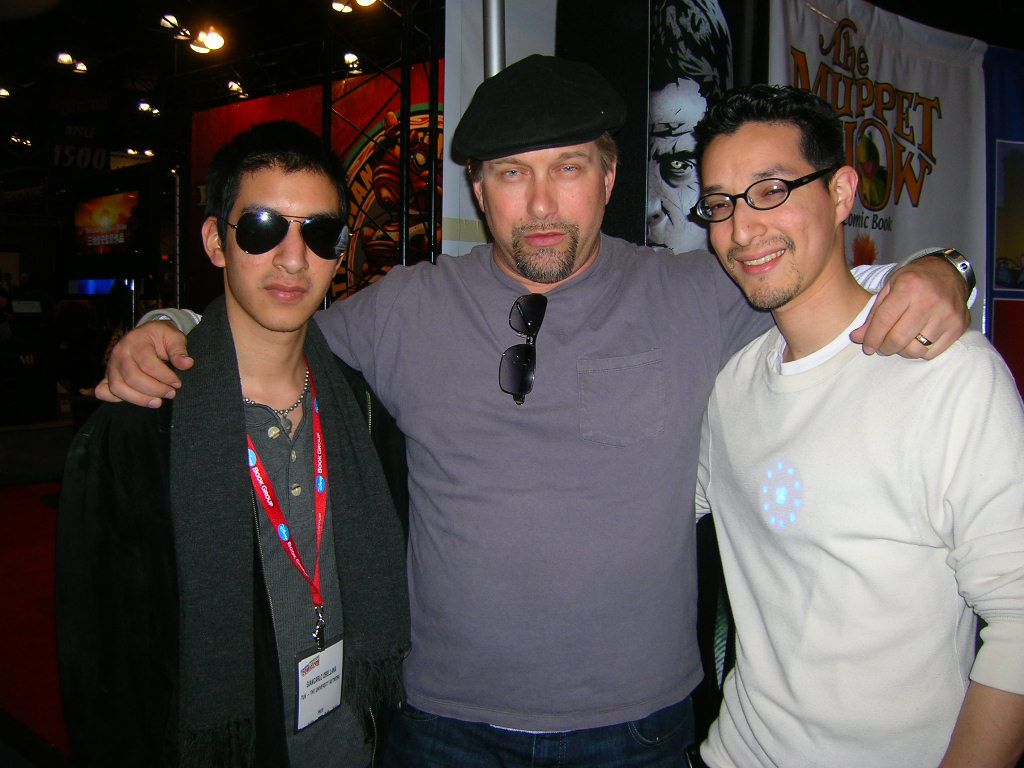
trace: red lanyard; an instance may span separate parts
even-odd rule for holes
[[[314,636],[320,644],[323,629],[323,600],[321,588],[320,569],[322,541],[327,511],[328,472],[324,436],[318,406],[315,383],[310,373],[310,382],[313,404],[313,413],[315,496],[316,556],[314,575],[310,577],[296,545],[265,467],[257,452],[251,437],[247,434],[248,450],[248,464],[255,495],[262,505],[279,538],[282,546],[296,568],[311,586],[313,604],[317,612],[318,620]]]

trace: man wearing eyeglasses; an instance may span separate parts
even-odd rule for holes
[[[339,164],[314,134],[292,122],[258,124],[222,148],[211,165],[203,242],[212,264],[224,270],[225,295],[212,303],[188,340],[197,366],[181,374],[185,388],[172,407],[153,412],[125,405],[105,405],[85,424],[71,446],[63,482],[57,537],[57,611],[63,706],[76,765],[312,766],[367,767],[373,758],[376,724],[401,699],[401,661],[408,646],[408,615],[401,529],[380,464],[360,406],[370,395],[355,379],[350,383],[310,318],[322,301],[346,243],[344,178]],[[385,414],[373,412],[376,431]]]
[[[682,257],[603,236],[599,230],[616,175],[617,151],[610,134],[625,121],[624,103],[593,68],[551,57],[531,56],[481,84],[453,136],[453,154],[467,160],[470,180],[494,241],[465,256],[391,271],[382,281],[329,309],[319,320],[332,350],[364,373],[407,437],[410,501],[409,576],[413,644],[405,666],[407,701],[391,730],[388,759],[393,766],[519,766],[523,765],[676,766],[693,729],[690,693],[702,677],[695,636],[696,590],[694,528],[691,516],[700,421],[715,374],[736,349],[765,330],[771,319],[750,309],[710,255],[700,250]],[[963,281],[942,261],[932,259],[895,280],[867,338],[880,350],[933,355],[912,338],[921,331],[942,348],[966,327]],[[135,331],[116,359],[143,359],[142,368],[114,366],[109,375],[113,394],[155,407],[178,383],[157,358],[184,354],[184,346],[160,323]],[[934,318],[920,307],[946,295]]]
[[[858,173],[847,164],[843,128],[833,109],[817,96],[797,88],[756,85],[729,93],[695,128],[703,194],[694,210],[710,227],[710,241],[723,267],[756,307],[772,312],[777,326],[739,351],[718,375],[703,429],[697,498],[698,513],[713,511],[737,633],[737,664],[724,683],[724,703],[701,754],[712,768],[739,766],[925,768],[1012,766],[1024,751],[1024,489],[1018,463],[1024,452],[1024,408],[1007,366],[981,334],[970,331],[927,366],[897,357],[863,356],[849,338],[876,302],[846,268],[843,224],[856,200]],[[975,613],[987,622],[980,651],[975,654]]]

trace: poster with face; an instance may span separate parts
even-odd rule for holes
[[[707,247],[706,229],[689,214],[700,195],[692,130],[708,106],[732,86],[733,75],[730,33],[718,0],[651,0],[651,27],[646,236],[648,245],[665,245],[678,253]]]

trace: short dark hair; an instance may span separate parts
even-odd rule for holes
[[[339,199],[339,215],[347,222],[347,194],[344,169],[339,159],[316,134],[295,122],[280,120],[258,124],[237,136],[218,150],[210,166],[207,177],[205,215],[218,218],[218,232],[223,241],[226,236],[226,220],[237,200],[243,175],[270,168],[277,168],[289,173],[303,171],[321,174],[327,178],[337,190]]]
[[[719,99],[732,84],[732,58],[730,33],[718,0],[653,0],[651,16],[651,56],[649,90],[655,92],[681,79],[696,81],[701,95],[709,105]]]
[[[844,130],[836,112],[827,102],[811,92],[792,86],[779,86],[756,84],[734,89],[726,94],[723,99],[709,109],[694,129],[697,158],[701,161],[708,146],[715,137],[734,133],[745,124],[750,122],[792,124],[801,131],[801,150],[804,157],[816,171],[846,164],[846,154]],[[828,185],[830,178],[825,176],[822,181]]]

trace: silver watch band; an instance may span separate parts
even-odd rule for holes
[[[969,291],[974,292],[977,282],[974,270],[969,260],[961,253],[957,249],[948,248],[946,249],[939,249],[930,254],[944,257],[963,277],[967,284]]]

